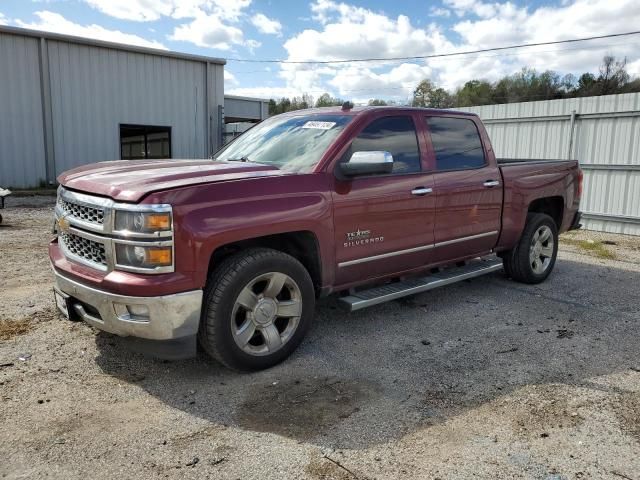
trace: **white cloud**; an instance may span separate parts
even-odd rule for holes
[[[244,15],[244,10],[252,4],[252,0],[211,0],[211,11],[224,19],[236,21]],[[175,0],[181,3],[183,0]],[[192,0],[195,1],[199,0]]]
[[[445,8],[437,7],[432,7],[429,12],[430,16],[447,18],[451,16],[451,11]]]
[[[500,8],[500,4],[496,3],[488,3],[476,0],[444,0],[444,4],[452,8],[455,12],[457,16],[462,17],[471,14],[484,18],[488,18],[494,16],[498,8]]]
[[[636,0],[577,0],[567,6],[557,7],[542,7],[530,12],[525,8],[518,8],[509,3],[501,4],[495,17],[472,22],[467,20],[457,24],[454,29],[462,38],[466,44],[475,48],[483,48],[522,43],[533,43],[585,37],[637,30],[637,26],[640,21],[640,3]],[[638,49],[629,38],[608,39],[561,46],[546,46],[520,50],[518,55],[505,56],[500,59],[502,64],[511,66],[515,70],[525,65],[541,70],[551,69],[563,72],[572,72],[579,73],[596,70],[605,54],[610,53],[619,57],[627,56],[631,60],[638,59]]]
[[[243,11],[251,4],[251,0],[83,0],[90,6],[108,15],[116,18],[137,21],[154,21],[164,17],[172,17],[177,19],[186,18],[194,18],[204,14],[214,15],[225,20],[236,21],[243,15]]]
[[[445,0],[443,12],[432,9],[431,14],[450,11],[459,17],[451,28],[457,39],[433,24],[423,28],[417,26],[406,16],[391,17],[383,13],[331,0],[316,0],[311,6],[313,18],[319,25],[304,30],[289,38],[284,44],[289,60],[300,61],[337,59],[401,57],[465,51],[516,44],[585,37],[634,30],[640,21],[640,3],[636,0],[571,0],[559,5],[534,8],[520,7],[510,2],[487,2],[475,0]],[[453,90],[471,79],[494,80],[517,71],[526,66],[542,71],[551,69],[561,73],[596,72],[604,54],[629,58],[628,72],[640,75],[640,51],[630,37],[573,44],[540,47],[462,56],[400,62],[378,62],[313,65],[286,64],[281,66],[279,75],[285,82],[286,87],[300,93],[307,92],[315,95],[324,90],[349,98],[381,97],[403,99],[422,78],[430,78],[440,85]]]
[[[186,41],[201,47],[215,48],[222,50],[229,50],[235,45],[244,45],[246,44],[242,30],[234,26],[225,24],[217,15],[201,14],[190,22],[177,26],[170,37],[171,40]],[[250,42],[248,47],[253,48]]]
[[[322,30],[307,29],[286,41],[284,47],[288,52],[290,60],[306,60],[311,58],[320,60],[377,57],[393,57],[419,55],[433,52],[445,40],[437,32],[413,27],[408,16],[401,15],[394,19],[378,13],[358,7],[354,7],[343,4],[336,4],[327,0],[321,0],[312,6],[316,15],[323,23]],[[337,12],[339,19],[330,22],[331,12]]]
[[[403,97],[410,93],[421,80],[430,76],[432,70],[428,67],[410,63],[404,63],[385,73],[377,73],[364,66],[353,66],[339,69],[333,78],[328,82],[340,95],[348,97],[355,95],[364,96],[368,93],[381,92],[378,96]]]
[[[173,10],[173,0],[155,0],[151,1],[143,0],[85,0],[89,5],[107,15],[122,19],[138,21],[152,21],[157,20],[162,16],[170,16]]]
[[[16,24],[21,27],[58,33],[102,40],[124,44],[155,48],[166,49],[164,45],[156,41],[145,39],[137,35],[125,33],[118,30],[109,30],[96,24],[82,25],[69,21],[60,14],[48,11],[38,11],[34,14],[39,20],[30,23],[19,20],[16,20]]]
[[[311,6],[314,17],[321,25],[321,29],[307,29],[287,40],[284,45],[289,54],[288,59],[294,61],[366,58],[383,58],[422,55],[445,49],[452,49],[453,45],[434,27],[418,28],[411,24],[409,17],[403,15],[393,18],[367,9],[329,0],[319,0]],[[378,63],[334,64],[327,66],[317,66],[286,64],[281,67],[280,75],[289,87],[297,88],[299,92],[317,92],[328,89],[349,98],[357,94],[363,97],[367,95],[388,98],[405,98],[407,93],[413,89],[416,83],[427,76],[431,71],[429,67],[417,63],[379,62]]]
[[[239,85],[239,83],[237,79],[234,74],[229,71],[229,70],[225,69],[224,72],[224,78],[225,90],[226,90],[230,87]]]
[[[258,13],[251,18],[252,23],[261,33],[268,34],[272,34],[276,35],[281,36],[282,25],[278,20],[272,19],[261,13]]]
[[[634,77],[640,77],[640,59],[635,61],[627,64],[627,70],[630,75]]]
[[[228,94],[233,95],[252,97],[268,99],[272,98],[277,99],[277,98],[297,96],[301,94],[298,89],[287,87],[272,87],[267,86],[263,87],[256,87],[234,88],[224,92]]]
[[[0,25],[8,25],[8,20],[6,16],[0,12]]]

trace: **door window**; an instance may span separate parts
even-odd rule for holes
[[[426,118],[436,159],[436,170],[453,170],[479,168],[485,165],[484,151],[478,130],[474,122],[468,119],[449,117],[441,117],[431,116]]]
[[[393,116],[380,118],[371,122],[353,141],[347,155],[346,161],[355,151],[387,151],[393,156],[394,164],[392,173],[396,174],[417,172],[421,171],[421,162],[416,131],[412,118],[408,116]]]

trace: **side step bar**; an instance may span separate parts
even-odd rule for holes
[[[354,311],[411,295],[423,292],[443,286],[490,273],[502,269],[502,260],[494,257],[473,260],[461,267],[448,268],[436,273],[418,278],[414,278],[401,282],[384,285],[357,292],[339,299],[341,305],[349,311]]]

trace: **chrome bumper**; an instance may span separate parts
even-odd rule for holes
[[[69,296],[71,309],[81,319],[101,330],[121,336],[129,336],[152,340],[173,340],[197,335],[199,325],[203,294],[202,289],[170,295],[153,297],[133,297],[114,294],[90,287],[65,277],[54,270],[56,290]],[[148,308],[148,315],[138,316],[130,314],[127,305]]]

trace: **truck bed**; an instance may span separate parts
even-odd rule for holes
[[[577,160],[553,160],[496,158],[501,173],[504,187],[503,219],[502,230],[498,248],[511,248],[520,237],[525,224],[529,206],[538,198],[546,198],[557,203],[555,209],[558,213],[558,231],[563,232],[570,228],[575,214],[578,208],[579,196],[578,190],[580,170]]]

